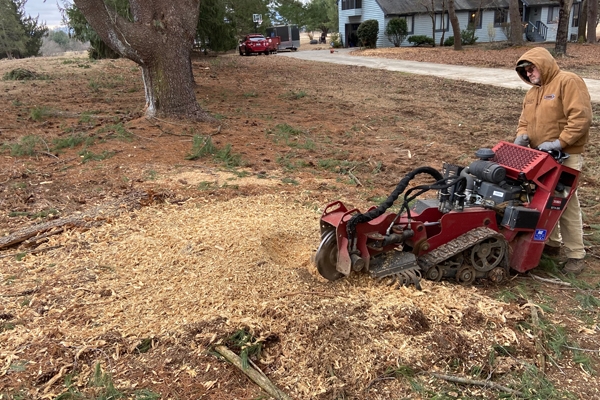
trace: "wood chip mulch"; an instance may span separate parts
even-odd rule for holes
[[[450,359],[461,359],[465,366],[486,364],[493,345],[520,347],[528,345],[514,325],[528,312],[483,295],[476,287],[463,287],[451,282],[423,282],[423,291],[410,287],[394,290],[361,274],[331,283],[321,278],[309,260],[319,243],[319,211],[304,205],[304,199],[283,193],[233,199],[226,202],[200,198],[180,204],[152,205],[118,217],[87,231],[70,230],[49,239],[48,246],[63,246],[45,253],[27,255],[23,260],[4,259],[0,273],[2,306],[0,312],[15,325],[0,332],[0,380],[20,362],[34,362],[39,375],[52,371],[36,388],[36,396],[54,397],[61,392],[61,377],[75,364],[84,364],[83,355],[94,356],[108,368],[145,340],[178,340],[192,353],[202,354],[236,330],[245,329],[264,344],[262,358],[256,363],[278,387],[296,399],[315,398],[326,393],[359,393],[388,369],[408,365],[414,368],[433,368]],[[399,381],[388,381],[380,395],[395,388]],[[203,371],[193,371],[194,379],[203,380]],[[125,371],[113,370],[114,375],[123,375]],[[64,356],[69,348],[72,360]]]

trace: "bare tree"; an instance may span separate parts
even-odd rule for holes
[[[510,34],[509,43],[514,46],[523,46],[523,28],[521,19],[521,15],[519,11],[519,0],[510,0],[509,7],[510,29]]]
[[[589,0],[587,10],[587,43],[596,43],[597,38],[596,35],[596,29],[598,17],[598,8],[599,2],[596,0]]]
[[[446,29],[447,29],[445,16],[446,10],[446,0],[440,0],[442,1],[441,8],[441,29],[442,31],[440,41],[440,46],[443,46],[445,35]]]
[[[102,40],[122,56],[132,60],[141,67],[146,99],[146,116],[175,117],[202,120],[211,120],[210,115],[200,108],[196,100],[190,57],[196,30],[199,12],[199,0],[129,0],[133,21],[130,22],[118,15],[107,0],[73,0],[76,5]]]
[[[450,21],[453,30],[454,42],[454,50],[462,50],[462,41],[459,22],[456,14],[454,0],[448,0],[448,9]]]
[[[569,17],[572,4],[572,0],[559,0],[559,16],[556,39],[555,46],[555,56],[567,56],[568,29],[569,31]]]
[[[435,25],[436,19],[435,9],[436,10],[435,0],[421,0],[421,4],[426,10],[432,21],[432,33],[433,45],[435,48],[435,41],[436,23]]]
[[[578,40],[581,38],[586,38],[587,18],[588,14],[587,9],[588,11],[588,5],[589,1],[587,0],[583,0],[580,4],[580,15],[579,19],[577,36]]]

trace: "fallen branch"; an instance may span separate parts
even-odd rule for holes
[[[437,378],[452,382],[463,384],[473,385],[491,388],[503,391],[511,394],[520,396],[524,397],[523,393],[518,391],[496,383],[490,381],[486,381],[476,380],[455,376],[443,374],[432,372],[426,372],[430,375]]]
[[[592,349],[588,349],[580,348],[564,345],[562,346],[568,349],[579,351],[588,352],[593,352],[600,353],[600,350]]]
[[[51,378],[48,382],[46,382],[44,391],[42,392],[46,393],[48,392],[53,384],[60,379],[65,375],[67,370],[71,368],[74,364],[67,364],[69,365],[64,365],[56,375]]]
[[[245,374],[253,381],[257,384],[270,395],[279,400],[291,400],[291,398],[280,390],[269,380],[263,375],[252,368],[243,368],[241,358],[225,346],[221,345],[215,347],[215,350]]]
[[[143,204],[141,200],[149,195],[144,192],[135,192],[126,196],[115,199],[107,203],[99,205],[96,207],[83,213],[57,219],[23,228],[8,235],[0,238],[0,249],[20,243],[35,236],[47,233],[55,229],[54,234],[62,232],[65,228],[82,227],[90,227],[99,224],[99,220],[116,215],[123,209],[139,208]]]
[[[287,297],[304,294],[305,295],[316,295],[329,298],[334,298],[338,296],[322,292],[308,291],[298,291],[296,292],[290,292],[279,295],[279,297]]]
[[[600,259],[600,256],[597,255],[593,253],[589,252],[588,254],[592,257]]]
[[[537,306],[534,304],[530,304],[530,309],[532,320],[532,328],[534,337],[534,341],[535,347],[538,352],[536,356],[538,358],[539,368],[542,373],[545,372],[546,362],[544,349],[540,339],[541,331],[539,324],[539,319],[537,311]]]
[[[54,231],[50,231],[40,235],[38,235],[34,237],[23,242],[23,246],[26,247],[30,247],[37,246],[42,243],[41,242],[46,240],[48,237],[53,235],[62,233],[65,229],[61,227]]]
[[[348,175],[355,181],[358,186],[363,186],[363,185],[357,177],[350,171],[348,171]]]
[[[572,286],[571,283],[567,282],[557,279],[553,279],[543,278],[534,274],[530,273],[527,275],[529,276],[535,280],[537,280],[543,282],[549,283],[566,286]]]

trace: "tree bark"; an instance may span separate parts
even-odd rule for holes
[[[459,22],[457,16],[456,16],[454,0],[448,0],[448,9],[450,21],[453,30],[454,42],[454,50],[458,51],[462,50],[462,41]]]
[[[509,6],[510,28],[510,44],[514,46],[523,46],[523,30],[521,18],[521,15],[519,11],[519,0],[510,0]]]
[[[598,16],[598,0],[588,0],[587,17],[587,42],[592,44],[596,43],[597,39],[596,30],[596,23]]]
[[[148,1],[140,0],[130,0],[130,6],[133,17],[133,23],[119,16],[104,0],[74,0],[75,5],[79,8],[89,23],[106,44],[122,56],[131,59],[140,66],[145,87],[146,103],[146,116],[151,117],[170,117],[206,120],[212,118],[200,108],[196,100],[190,58],[198,20],[199,0]]]
[[[444,16],[446,9],[445,11],[446,3],[445,5],[445,0],[442,0],[441,20],[441,25],[442,31],[440,41],[440,46],[441,48],[444,44],[445,32],[447,27],[445,25],[445,20]]]
[[[587,0],[583,0],[580,4],[581,9],[580,10],[580,14],[577,37],[579,41],[580,38],[586,38],[586,32],[588,11],[588,5],[589,1]]]
[[[567,56],[567,48],[569,25],[569,19],[570,11],[572,4],[572,0],[559,0],[559,19],[558,23],[556,39],[555,48],[555,56]]]

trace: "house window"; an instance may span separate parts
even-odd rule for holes
[[[472,27],[476,29],[481,29],[482,27],[482,13],[478,11],[471,11],[469,14],[468,24],[468,28]]]
[[[547,23],[550,24],[557,24],[559,19],[559,11],[560,7],[556,6],[554,7],[549,7],[548,10],[548,14]]]
[[[508,19],[508,9],[496,9],[494,15],[494,27],[500,27],[507,23]]]
[[[403,19],[406,21],[407,27],[407,33],[409,34],[413,34],[414,32],[414,16],[412,15],[409,15],[405,16],[399,16],[399,18]]]
[[[342,0],[342,10],[357,9],[363,8],[362,7],[362,0]]]
[[[439,32],[440,31],[448,31],[449,29],[449,15],[446,13],[442,14],[436,14],[435,17],[435,30]]]
[[[572,27],[578,27],[579,23],[580,9],[580,4],[582,3],[574,3],[572,8],[573,12]]]

